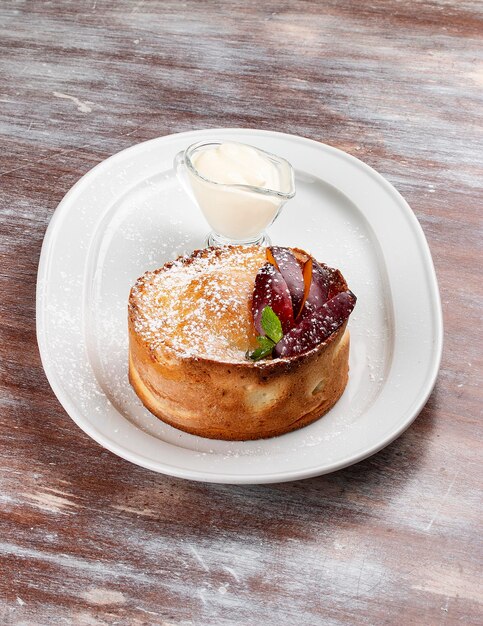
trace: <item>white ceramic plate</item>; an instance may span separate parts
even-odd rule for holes
[[[442,346],[442,322],[440,301],[432,260],[422,230],[407,203],[389,183],[367,165],[337,149],[304,138],[259,130],[223,129],[190,132],[159,138],[133,147],[111,157],[86,174],[62,200],[51,221],[42,247],[37,286],[37,332],[42,361],[49,381],[61,404],[79,427],[107,449],[132,462],[155,471],[195,480],[230,483],[266,483],[298,479],[330,472],[359,461],[384,447],[402,433],[419,413],[433,388],[440,362]],[[193,142],[211,138],[249,143],[289,159],[296,171],[297,194],[268,232],[275,244],[304,247],[321,260],[341,270],[359,300],[350,320],[351,339],[350,380],[343,397],[324,418],[305,428],[277,438],[248,442],[226,442],[209,440],[183,433],[154,418],[142,405],[130,387],[127,378],[127,302],[130,285],[146,270],[156,268],[178,255],[202,246],[208,227],[175,178],[172,165],[175,154]]]

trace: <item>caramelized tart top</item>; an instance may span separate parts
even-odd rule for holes
[[[173,350],[179,357],[195,357],[232,362],[246,361],[245,352],[257,346],[256,335],[250,308],[254,283],[258,270],[266,262],[265,249],[258,246],[230,246],[223,248],[206,248],[168,263],[158,270],[146,272],[132,288],[129,301],[129,317],[136,333],[154,352],[161,347]]]
[[[132,288],[129,300],[129,319],[137,337],[147,345],[154,355],[159,349],[172,351],[176,356],[208,359],[223,362],[244,362],[266,358],[291,358],[309,352],[329,339],[346,322],[357,300],[339,271],[318,262],[302,250],[276,247],[265,248],[258,246],[228,246],[223,248],[206,248],[168,263],[158,270],[145,273]]]

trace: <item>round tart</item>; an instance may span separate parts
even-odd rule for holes
[[[314,422],[330,409],[342,395],[348,381],[349,339],[346,321],[356,301],[340,272],[317,262],[302,250],[253,246],[228,246],[223,248],[207,248],[179,258],[154,271],[146,272],[131,289],[128,311],[129,335],[129,381],[144,405],[155,415],[170,425],[195,435],[223,440],[248,440],[280,435]],[[273,336],[273,328],[267,319],[280,327],[282,336]]]

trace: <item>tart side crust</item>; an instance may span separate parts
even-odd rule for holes
[[[182,361],[176,365],[173,361],[162,364],[153,360],[148,351],[136,341],[136,337],[131,337],[129,368],[129,379],[138,396],[149,411],[168,424],[191,434],[214,439],[231,440],[250,440],[277,436],[305,426],[315,421],[332,408],[344,392],[348,379],[349,334],[344,325],[333,337],[332,342],[324,344],[295,362],[287,363],[280,361],[272,371],[255,366],[248,368],[234,364],[210,362]]]

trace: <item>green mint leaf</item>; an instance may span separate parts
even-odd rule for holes
[[[262,311],[261,322],[262,327],[266,334],[274,343],[278,343],[282,339],[283,335],[281,323],[278,317],[270,306],[266,306]]]
[[[271,339],[265,336],[259,336],[258,335],[257,340],[259,343],[261,348],[266,349],[273,349],[273,348],[275,344]]]
[[[262,359],[265,358],[271,354],[273,347],[273,345],[268,349],[260,347],[250,354],[249,353],[249,358],[254,361],[257,361]]]
[[[272,353],[273,348],[275,344],[272,340],[264,336],[260,336],[256,338],[260,345],[256,350],[251,353],[247,352],[247,357],[255,361],[260,360],[268,356]]]

